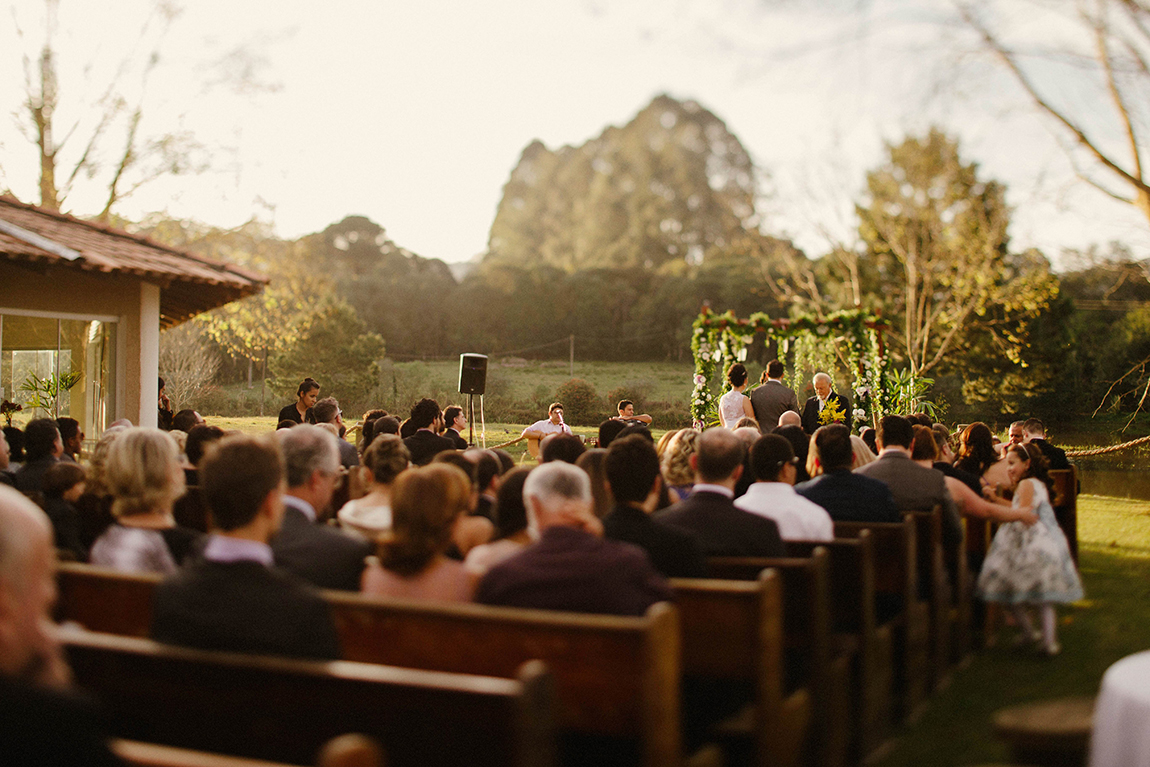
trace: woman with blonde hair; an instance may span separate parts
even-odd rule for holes
[[[462,470],[449,464],[434,463],[422,468],[412,468],[399,475],[394,484],[391,500],[392,537],[380,544],[378,557],[370,557],[360,583],[364,594],[412,599],[465,602],[471,600],[476,584],[462,564],[445,556],[457,524],[470,508],[471,492],[470,482]]]
[[[93,544],[90,554],[91,563],[123,571],[172,573],[194,549],[202,537],[200,533],[176,525],[172,512],[174,501],[184,493],[185,485],[177,443],[164,432],[157,429],[134,427],[119,433],[109,445],[103,468],[103,482],[112,499],[111,512],[116,521]]]
[[[700,432],[694,429],[682,429],[669,441],[662,457],[660,466],[663,479],[672,495],[671,500],[674,501],[686,498],[694,484],[695,474],[690,462],[690,456],[695,453],[695,444]]]
[[[359,470],[370,475],[368,491],[362,498],[350,500],[339,510],[337,516],[342,526],[373,540],[390,533],[392,525],[391,502],[393,483],[400,474],[408,468],[410,453],[398,435],[384,433],[373,439],[363,458],[363,465]]]

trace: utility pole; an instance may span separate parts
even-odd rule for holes
[[[575,338],[574,334],[571,334],[569,339],[570,341],[570,378],[574,379],[574,372]]]

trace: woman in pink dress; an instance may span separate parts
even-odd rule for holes
[[[471,601],[476,582],[461,563],[445,557],[456,524],[469,510],[471,492],[468,478],[458,467],[439,463],[404,471],[396,480],[391,494],[392,538],[380,544],[378,557],[370,557],[360,584],[364,594],[411,599],[462,602]]]

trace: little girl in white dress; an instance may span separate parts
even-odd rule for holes
[[[984,561],[977,584],[977,595],[985,601],[1010,605],[1021,629],[1020,644],[1042,641],[1044,651],[1053,657],[1061,650],[1056,637],[1056,617],[1054,604],[1077,601],[1083,597],[1082,584],[1070,554],[1066,538],[1056,521],[1049,497],[1048,478],[1045,458],[1033,444],[1011,446],[1006,457],[1008,474],[1014,485],[1013,502],[1006,501],[987,489],[988,499],[1018,509],[1028,510],[1039,515],[1038,523],[1028,526],[1022,522],[1005,523],[999,527]],[[1029,606],[1039,606],[1042,619],[1042,631],[1034,630],[1028,610]]]

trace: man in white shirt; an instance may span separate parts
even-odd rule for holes
[[[537,421],[526,428],[521,435],[532,439],[540,440],[548,435],[561,433],[572,434],[571,430],[563,421],[564,409],[562,403],[556,402],[550,405],[548,411],[548,419]]]
[[[774,520],[778,527],[782,540],[833,540],[833,522],[826,510],[796,493],[793,487],[797,473],[795,456],[790,442],[782,436],[772,434],[760,437],[751,448],[750,465],[755,481],[744,495],[735,500],[735,507]]]

